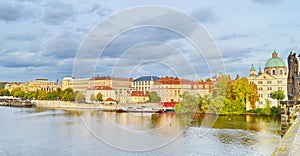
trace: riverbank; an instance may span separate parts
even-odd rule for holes
[[[67,101],[62,101],[46,100],[32,100],[32,101],[35,105],[37,107],[54,108],[65,108],[82,109],[99,109],[101,108],[101,104],[78,104],[73,102]],[[108,107],[110,108],[113,106]]]

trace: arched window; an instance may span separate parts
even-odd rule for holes
[[[275,73],[275,70],[272,70],[272,75],[275,75],[276,71]]]
[[[280,75],[283,75],[283,70],[280,70]]]

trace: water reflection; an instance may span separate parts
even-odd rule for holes
[[[252,116],[248,115],[244,116],[223,116],[196,114],[192,120],[190,114],[181,115],[170,113],[150,114],[143,116],[127,113],[105,112],[94,110],[78,110],[74,109],[64,110],[56,110],[37,108],[0,108],[0,117],[4,119],[0,124],[1,130],[0,137],[6,144],[0,142],[0,154],[5,153],[12,155],[17,155],[26,153],[30,155],[64,155],[84,155],[87,151],[91,155],[96,155],[103,152],[109,154],[113,151],[119,151],[113,148],[104,144],[115,143],[126,148],[151,150],[147,147],[162,147],[156,150],[149,151],[145,154],[152,155],[165,154],[170,155],[170,151],[174,152],[179,155],[224,155],[223,151],[228,151],[228,155],[232,154],[261,155],[267,155],[271,154],[280,138],[280,119],[275,117]],[[203,127],[205,117],[213,121],[217,119],[212,128]],[[169,138],[175,138],[179,138],[171,142]],[[203,131],[208,132],[204,136]],[[189,128],[185,129],[188,124]]]
[[[212,118],[217,118],[216,122],[214,123],[213,128],[224,129],[238,129],[254,131],[261,132],[273,133],[279,135],[280,135],[280,117],[276,116],[271,116],[267,117],[267,116],[246,115],[225,116],[218,116],[211,114],[210,115],[206,114],[206,116],[210,116]],[[193,126],[201,126],[204,114],[195,114],[195,119],[192,123]]]

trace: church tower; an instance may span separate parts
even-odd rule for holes
[[[252,67],[250,69],[250,76],[255,76],[256,74],[256,70],[253,65],[252,63]]]

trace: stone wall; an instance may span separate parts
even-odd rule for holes
[[[98,109],[100,108],[100,104],[78,104],[73,102],[65,101],[46,100],[32,100],[32,101],[36,106],[37,107],[57,108],[71,108],[86,109],[84,108],[89,109]]]

